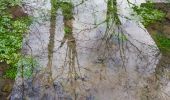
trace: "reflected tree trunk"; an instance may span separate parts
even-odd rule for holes
[[[47,66],[48,70],[47,68],[48,72],[47,73],[49,74],[48,81],[50,84],[52,81],[52,65],[53,55],[54,47],[55,41],[54,43],[55,38],[56,28],[56,22],[57,14],[56,14],[58,7],[56,4],[57,4],[57,0],[51,0],[51,11],[50,26],[50,31],[49,29],[50,34],[49,38],[48,51],[48,62]]]
[[[62,10],[62,11],[64,18],[64,33],[65,31],[64,36],[62,42],[60,46],[60,48],[62,47],[64,43],[67,43],[68,49],[67,48],[68,60],[68,65],[69,69],[68,74],[68,78],[71,90],[70,88],[70,91],[72,96],[74,100],[77,100],[76,85],[76,79],[78,76],[76,69],[76,63],[75,65],[77,58],[76,43],[76,41],[73,35],[73,21],[72,23],[73,19],[73,14],[72,9],[73,11],[73,5],[71,3],[65,2],[60,2],[59,4]]]

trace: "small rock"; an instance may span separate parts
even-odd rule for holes
[[[4,76],[3,75],[3,73],[0,69],[0,77]]]
[[[170,37],[170,26],[164,26],[163,31],[164,35],[168,37],[169,39]]]
[[[25,17],[29,15],[23,11],[25,10],[21,9],[23,8],[19,6],[13,6],[15,7],[11,7],[9,10],[12,15],[13,18],[16,19],[21,17]]]
[[[166,14],[166,17],[169,21],[170,19],[170,11]]]
[[[2,89],[1,91],[4,92],[11,92],[12,88],[12,85],[10,84],[5,84]]]
[[[3,95],[2,91],[1,93],[0,91],[0,97],[4,96]]]

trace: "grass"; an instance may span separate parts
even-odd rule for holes
[[[154,34],[152,35],[157,45],[161,51],[161,52],[166,54],[169,53],[170,53],[170,39],[165,36],[161,34]]]
[[[14,79],[17,73],[18,61],[21,59],[22,55],[20,51],[21,51],[22,47],[23,34],[27,32],[31,23],[31,18],[29,17],[20,17],[16,19],[12,18],[12,14],[8,11],[10,7],[15,6],[19,6],[20,4],[19,0],[15,1],[17,0],[0,0],[0,35],[0,62],[5,62],[10,66],[5,73],[4,77]]]
[[[141,5],[143,6],[137,6],[135,5],[132,7],[133,9],[139,17],[140,17],[141,21],[145,27],[149,26],[149,25],[154,23],[158,21],[161,21],[164,17],[165,19],[165,15],[166,15],[163,11],[155,9],[154,6],[154,4],[150,2],[146,2],[148,3]]]

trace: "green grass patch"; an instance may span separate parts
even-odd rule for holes
[[[21,52],[22,46],[23,34],[27,32],[29,27],[31,23],[31,18],[29,17],[22,17],[14,20],[8,10],[9,10],[8,8],[12,6],[16,6],[20,5],[21,2],[18,0],[0,0],[0,35],[0,62],[5,62],[10,66],[7,71],[5,75],[5,77],[14,79],[16,75],[17,72],[18,62],[21,58]]]
[[[133,9],[137,14],[140,18],[142,23],[145,25],[143,26],[147,26],[146,27],[151,24],[156,23],[154,22],[161,21],[164,17],[165,19],[165,15],[166,15],[163,11],[155,9],[154,6],[154,4],[150,2],[146,2],[148,3],[141,5],[143,6],[138,6],[134,5],[133,8]]]
[[[157,45],[163,54],[166,54],[170,52],[170,39],[165,36],[161,34],[155,34],[153,35],[152,35]]]

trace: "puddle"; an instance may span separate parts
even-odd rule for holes
[[[156,79],[155,74],[159,68],[156,66],[160,58],[159,51],[155,43],[143,25],[135,20],[126,19],[125,17],[131,17],[131,10],[128,4],[125,0],[117,2],[118,7],[108,6],[105,0],[84,0],[84,2],[77,0],[72,0],[72,2],[67,2],[61,1],[57,4],[57,0],[31,0],[29,1],[25,0],[25,7],[30,15],[35,16],[34,21],[30,28],[30,32],[24,39],[23,53],[26,55],[30,55],[37,61],[38,65],[33,70],[32,77],[26,78],[22,72],[25,67],[19,66],[18,69],[18,73],[13,90],[11,94],[11,100],[21,100],[25,99],[32,100],[169,100],[170,84],[161,85],[165,82]],[[114,13],[108,13],[107,9],[117,9],[118,15]],[[144,3],[144,0],[142,0],[136,4]],[[115,24],[113,19],[116,19],[119,18]],[[114,4],[116,1],[113,0]]]

